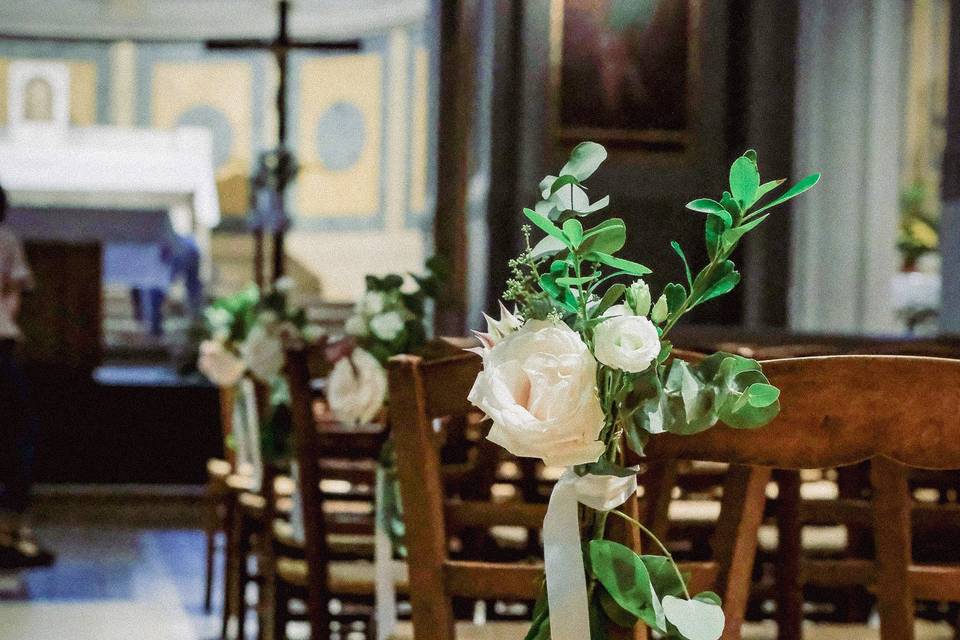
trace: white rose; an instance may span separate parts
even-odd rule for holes
[[[655,326],[647,317],[635,315],[626,305],[616,305],[608,310],[604,315],[607,319],[597,325],[594,331],[594,350],[597,360],[612,368],[628,372],[640,372],[646,370],[657,358],[661,349],[660,340]]]
[[[374,316],[370,321],[370,329],[374,336],[380,339],[388,342],[393,340],[404,330],[404,321],[398,312],[392,311]]]
[[[385,304],[384,296],[381,292],[372,291],[364,294],[358,305],[358,311],[362,314],[368,316],[372,316],[382,312]]]
[[[347,334],[360,337],[367,336],[368,330],[366,323],[362,317],[358,315],[353,315],[346,322],[344,328]]]
[[[493,423],[488,438],[518,456],[542,458],[547,465],[565,466],[595,462],[604,451],[604,444],[597,440],[604,425],[604,417],[596,387],[596,361],[579,335],[564,324],[532,319],[489,349],[482,349],[483,367],[468,397],[471,402],[486,413]]]
[[[269,383],[273,381],[283,368],[284,362],[284,353],[283,344],[279,333],[272,331],[261,325],[257,325],[252,328],[246,339],[240,348],[241,354],[247,366],[253,375],[263,382]]]
[[[387,378],[385,370],[369,352],[359,348],[354,350],[349,358],[342,358],[336,362],[328,379],[327,392],[328,402],[332,411],[338,420],[349,423],[366,423],[375,418],[383,405],[387,390]]]
[[[199,356],[197,366],[199,371],[205,375],[210,381],[220,387],[231,387],[237,384],[242,377],[246,368],[244,362],[230,351],[220,342],[213,340],[205,340],[200,344]]]

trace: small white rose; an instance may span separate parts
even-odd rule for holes
[[[291,277],[287,276],[282,276],[274,282],[273,286],[276,291],[282,293],[288,293],[295,288],[295,281]]]
[[[363,317],[358,315],[353,315],[346,322],[344,328],[347,334],[359,337],[367,336],[368,332],[368,327]]]
[[[626,305],[617,305],[610,308],[604,315],[607,319],[599,323],[594,330],[594,352],[598,361],[612,368],[634,373],[644,371],[655,361],[661,350],[660,339],[655,326],[647,317],[635,315]]]
[[[380,364],[369,352],[358,348],[347,358],[342,358],[335,363],[328,380],[327,392],[328,402],[332,411],[338,420],[349,423],[365,423],[375,418],[383,405],[387,391],[387,379],[386,372]]]
[[[199,356],[197,366],[199,371],[205,375],[210,381],[220,387],[231,387],[237,384],[242,377],[246,368],[244,362],[229,350],[220,342],[213,340],[205,340],[200,344]]]
[[[658,299],[651,312],[651,320],[656,323],[661,323],[666,320],[669,312],[668,302],[667,304],[666,296],[662,294]]]
[[[638,279],[626,290],[626,299],[628,304],[635,314],[641,316],[646,316],[649,312],[651,308],[651,296],[649,287],[642,279]]]
[[[542,458],[548,465],[565,466],[595,462],[604,451],[604,444],[598,440],[604,424],[604,416],[596,388],[596,361],[578,333],[561,323],[538,320],[531,320],[489,349],[482,351],[483,367],[468,397],[471,402],[490,417],[493,423],[488,438],[518,456]]]
[[[373,335],[382,340],[387,341],[392,341],[398,337],[404,328],[404,321],[398,312],[392,311],[374,316],[370,321],[370,330]]]
[[[371,291],[364,294],[358,305],[358,310],[362,315],[369,316],[377,315],[383,311],[385,304],[384,296],[381,292]]]
[[[312,323],[307,323],[300,332],[305,341],[311,343],[319,340],[326,335],[326,330],[318,324]]]
[[[255,377],[266,383],[271,383],[282,370],[284,363],[284,354],[283,345],[280,334],[261,325],[256,325],[251,330],[246,339],[240,347],[241,354],[248,368]]]

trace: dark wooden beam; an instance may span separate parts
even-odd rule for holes
[[[941,197],[942,203],[940,234],[940,250],[942,258],[942,302],[940,316],[940,329],[942,333],[960,334],[960,0],[950,0],[950,30],[946,138],[942,167]]]
[[[438,117],[437,200],[434,224],[435,253],[446,261],[450,275],[443,285],[437,302],[435,329],[438,335],[463,335],[466,331],[467,295],[467,199],[468,165],[472,116],[475,35],[472,30],[475,0],[445,0],[438,3],[440,15],[440,76]]]

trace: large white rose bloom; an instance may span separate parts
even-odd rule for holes
[[[598,439],[604,424],[604,417],[596,387],[596,361],[579,335],[564,324],[550,321],[530,320],[517,331],[505,336],[491,348],[481,350],[483,367],[468,397],[471,402],[486,413],[493,423],[488,438],[518,456],[542,458],[547,465],[565,466],[595,462],[606,448]]]
[[[624,305],[616,305],[603,314],[608,318],[596,326],[594,333],[594,350],[597,360],[609,367],[627,372],[640,372],[646,370],[657,358],[661,349],[660,339],[655,326],[647,317],[635,315]]]
[[[279,332],[262,325],[256,325],[250,331],[246,339],[240,347],[242,357],[252,374],[262,382],[271,383],[282,370],[284,363],[284,356],[283,343]]]
[[[374,316],[369,323],[371,333],[378,338],[388,342],[393,340],[404,330],[404,320],[398,312],[391,311]]]
[[[232,387],[240,381],[246,369],[244,362],[230,351],[220,342],[213,340],[204,340],[200,346],[197,367],[210,381],[220,387]]]
[[[342,358],[336,362],[328,379],[327,396],[331,410],[338,420],[349,423],[366,423],[375,418],[383,405],[387,391],[387,378],[385,370],[376,359],[367,351],[356,348],[348,358]]]

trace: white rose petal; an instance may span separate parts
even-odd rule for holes
[[[272,331],[261,325],[255,325],[240,348],[242,357],[252,374],[260,380],[270,384],[282,370],[284,363],[284,357],[283,344],[279,333]]]
[[[604,417],[596,387],[596,361],[579,335],[564,324],[532,319],[488,350],[482,351],[483,367],[469,395],[469,400],[488,415],[493,423],[488,438],[518,456],[542,458],[547,465],[565,466],[595,462],[604,451],[604,444],[598,440],[604,424]]]
[[[374,316],[370,321],[370,330],[373,335],[380,339],[388,342],[394,340],[404,330],[404,321],[398,312],[392,311]]]
[[[237,384],[242,377],[246,368],[244,362],[229,350],[220,342],[213,340],[206,340],[201,343],[197,366],[199,371],[205,375],[210,381],[220,387],[231,387]]]
[[[384,308],[385,302],[383,294],[375,291],[371,291],[364,294],[358,305],[358,309],[361,314],[368,316],[372,316],[381,313]]]
[[[616,305],[608,310],[604,315],[607,319],[597,325],[594,331],[594,350],[597,360],[609,367],[627,372],[640,372],[646,370],[657,358],[661,349],[660,340],[655,326],[647,317],[634,315],[626,305]]]
[[[344,328],[347,334],[359,337],[367,336],[368,332],[368,328],[362,316],[357,315],[349,317],[346,322]]]
[[[387,379],[386,372],[380,364],[369,352],[359,348],[354,350],[349,358],[343,358],[337,361],[328,379],[327,394],[330,407],[337,419],[349,423],[365,423],[375,418],[383,405],[387,391]]]

